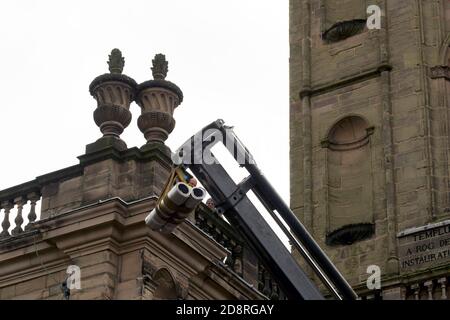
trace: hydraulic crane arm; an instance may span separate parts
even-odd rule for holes
[[[178,149],[174,156],[174,162],[189,168],[214,200],[218,213],[223,214],[232,225],[236,227],[258,256],[289,299],[319,300],[324,298],[316,286],[301,268],[259,211],[247,196],[247,192],[252,190],[293,244],[300,252],[313,270],[337,299],[356,299],[356,294],[297,218],[260,171],[250,153],[237,137],[231,128],[226,126],[222,120],[217,120],[204,128],[190,139]],[[223,143],[241,167],[247,169],[249,176],[237,185],[210,151],[213,146],[219,142]],[[276,213],[284,220],[289,229],[280,220]]]

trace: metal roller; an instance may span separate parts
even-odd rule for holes
[[[145,219],[145,223],[153,230],[159,230],[166,224],[166,220],[160,217],[157,212],[156,208],[155,207]]]
[[[150,213],[145,220],[146,224],[153,230],[157,230],[163,233],[167,234],[171,232],[181,223],[185,220],[190,213],[192,213],[205,197],[206,193],[205,189],[198,187],[193,188],[187,184],[182,182],[176,184]]]
[[[161,233],[165,234],[169,234],[180,224],[178,223],[166,223],[162,229],[160,231]]]
[[[179,182],[172,188],[162,200],[150,213],[145,219],[145,223],[153,230],[159,230],[163,228],[180,209],[183,210],[183,204],[188,200],[191,195],[191,187],[185,183]]]
[[[187,184],[183,182],[178,182],[168,193],[166,197],[173,203],[178,206],[180,206],[187,201],[191,194],[191,190],[192,188]]]
[[[193,209],[205,198],[206,194],[206,190],[200,187],[193,187],[191,191],[189,197],[186,201],[184,205],[184,207],[188,208],[189,209]]]

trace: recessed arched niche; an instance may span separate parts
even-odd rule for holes
[[[373,189],[372,160],[370,138],[374,129],[362,118],[358,116],[348,116],[333,125],[322,145],[326,149],[327,199],[327,231],[326,242],[330,245],[347,245],[370,237],[374,232],[373,199]]]
[[[324,26],[323,39],[329,42],[334,42],[346,39],[361,32],[365,29],[367,18],[367,5],[366,0],[323,0],[323,10],[325,10],[324,18]]]
[[[178,299],[178,292],[176,284],[172,276],[168,270],[163,268],[155,272],[152,279],[155,284],[155,289],[153,295],[153,299],[158,300],[174,300]]]

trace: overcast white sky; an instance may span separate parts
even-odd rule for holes
[[[169,62],[168,80],[174,82],[183,90],[185,99],[175,112],[176,126],[167,143],[174,150],[205,125],[219,118],[234,126],[238,135],[253,154],[259,166],[285,199],[289,199],[288,125],[288,0],[238,0],[216,1],[209,0],[83,1],[18,1],[0,1],[0,59],[2,74],[0,81],[0,134],[1,142],[0,190],[33,179],[37,176],[78,163],[77,156],[82,155],[87,144],[102,136],[91,115],[97,105],[88,92],[89,83],[98,75],[108,71],[106,61],[112,48],[121,48],[126,60],[124,73],[141,82],[151,78],[150,62],[155,53],[164,53]],[[131,107],[134,119],[122,135],[129,147],[140,146],[146,141],[135,123],[141,111],[134,102]]]

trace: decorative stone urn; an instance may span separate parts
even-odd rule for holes
[[[141,115],[138,119],[138,126],[147,141],[143,148],[150,145],[159,144],[164,145],[165,141],[174,128],[175,122],[173,115],[175,108],[183,101],[183,94],[179,87],[170,81],[165,80],[168,70],[168,63],[163,54],[157,54],[152,61],[153,67],[151,68],[154,79],[142,83],[138,85],[136,95],[136,101],[141,109]]]
[[[119,136],[130,123],[132,116],[129,110],[131,103],[134,99],[137,85],[136,81],[122,73],[125,62],[124,57],[119,49],[113,49],[110,54],[108,63],[110,73],[104,74],[99,76],[92,81],[89,87],[90,94],[97,100],[97,107],[93,114],[95,122],[104,136],[94,143],[87,146],[86,151],[87,153],[110,147],[115,147],[116,149],[123,150],[127,149],[126,143]]]

